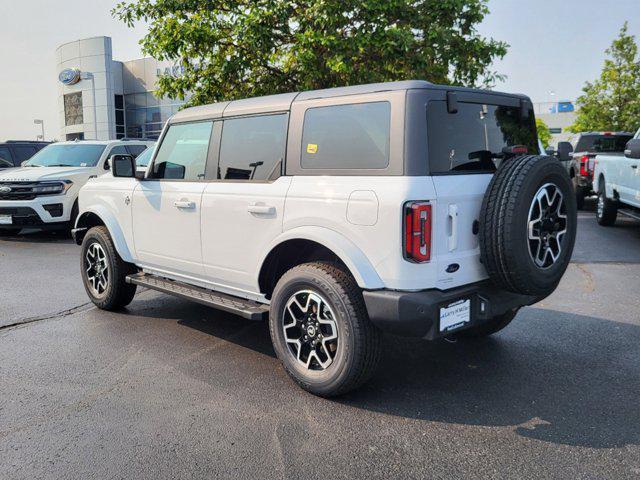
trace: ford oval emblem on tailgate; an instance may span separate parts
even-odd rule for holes
[[[450,273],[454,273],[459,270],[460,266],[458,265],[460,264],[455,263],[451,264],[446,268],[446,272]]]

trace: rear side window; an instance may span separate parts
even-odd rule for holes
[[[144,145],[127,145],[127,148],[129,152],[134,158],[138,157],[141,153],[147,149],[148,148]]]
[[[303,131],[301,165],[303,169],[385,169],[389,164],[391,109],[390,102],[373,102],[367,103],[310,108],[305,112]]]
[[[447,112],[446,101],[437,101],[428,103],[427,117],[428,153],[431,174],[461,171],[493,172],[505,154],[507,147],[525,146],[528,152],[533,154],[538,153],[537,133],[533,111],[531,109],[527,117],[522,117],[520,108],[504,106],[464,103],[458,103],[458,113],[452,114]]]
[[[11,153],[7,147],[0,147],[0,168],[10,168],[14,166]]]
[[[30,146],[15,146],[13,147],[15,158],[15,163],[18,167],[22,162],[31,158],[37,151],[36,147]]]
[[[627,142],[633,138],[631,135],[606,135],[582,135],[579,139],[575,148],[575,152],[594,152],[603,153],[624,152]]]
[[[284,114],[229,119],[224,121],[221,140],[218,179],[251,180],[271,180],[279,178],[285,153],[288,115]]]
[[[170,126],[162,141],[154,162],[152,178],[194,181],[203,180],[205,176],[205,170],[213,121],[195,123],[177,124]]]

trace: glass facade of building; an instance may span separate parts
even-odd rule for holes
[[[141,138],[158,139],[164,124],[168,119],[180,109],[184,102],[167,98],[159,99],[154,96],[152,92],[142,93],[124,94],[126,126],[126,136],[129,138]]]

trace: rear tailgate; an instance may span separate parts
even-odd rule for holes
[[[445,289],[479,281],[487,278],[486,272],[480,261],[480,255],[477,228],[474,228],[474,223],[479,221],[481,208],[485,192],[492,178],[491,174],[435,176],[433,180],[437,196],[433,220],[435,224],[433,237],[437,268],[437,288]]]

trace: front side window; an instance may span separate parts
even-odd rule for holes
[[[427,121],[428,151],[430,170],[432,174],[461,171],[494,172],[502,159],[511,154],[511,147],[525,147],[527,152],[533,154],[538,152],[538,141],[534,115],[532,110],[523,118],[521,108],[517,107],[468,103],[458,103],[458,113],[448,113],[446,103],[442,101],[430,102],[427,108]]]
[[[285,154],[288,116],[283,114],[230,119],[224,121],[221,140],[218,179],[251,180],[272,180],[280,176],[281,169]]]
[[[111,149],[108,155],[109,158],[113,156],[114,155],[125,155],[129,154],[129,153],[124,145],[117,145]]]
[[[89,144],[79,144],[56,144],[50,145],[41,150],[28,160],[25,165],[31,167],[95,167],[105,149],[105,145]]]
[[[153,152],[153,148],[147,148],[145,151],[136,157],[136,165],[139,167],[147,167],[152,157]]]
[[[166,133],[160,146],[153,167],[152,178],[196,181],[205,179],[205,170],[213,122],[212,121],[171,125]]]
[[[147,149],[147,145],[127,145],[127,148],[130,154],[136,158],[143,152]]]
[[[373,102],[371,103],[353,104],[311,108],[306,111],[304,119],[301,166],[305,169],[385,169],[389,164],[391,109],[390,102]]]

